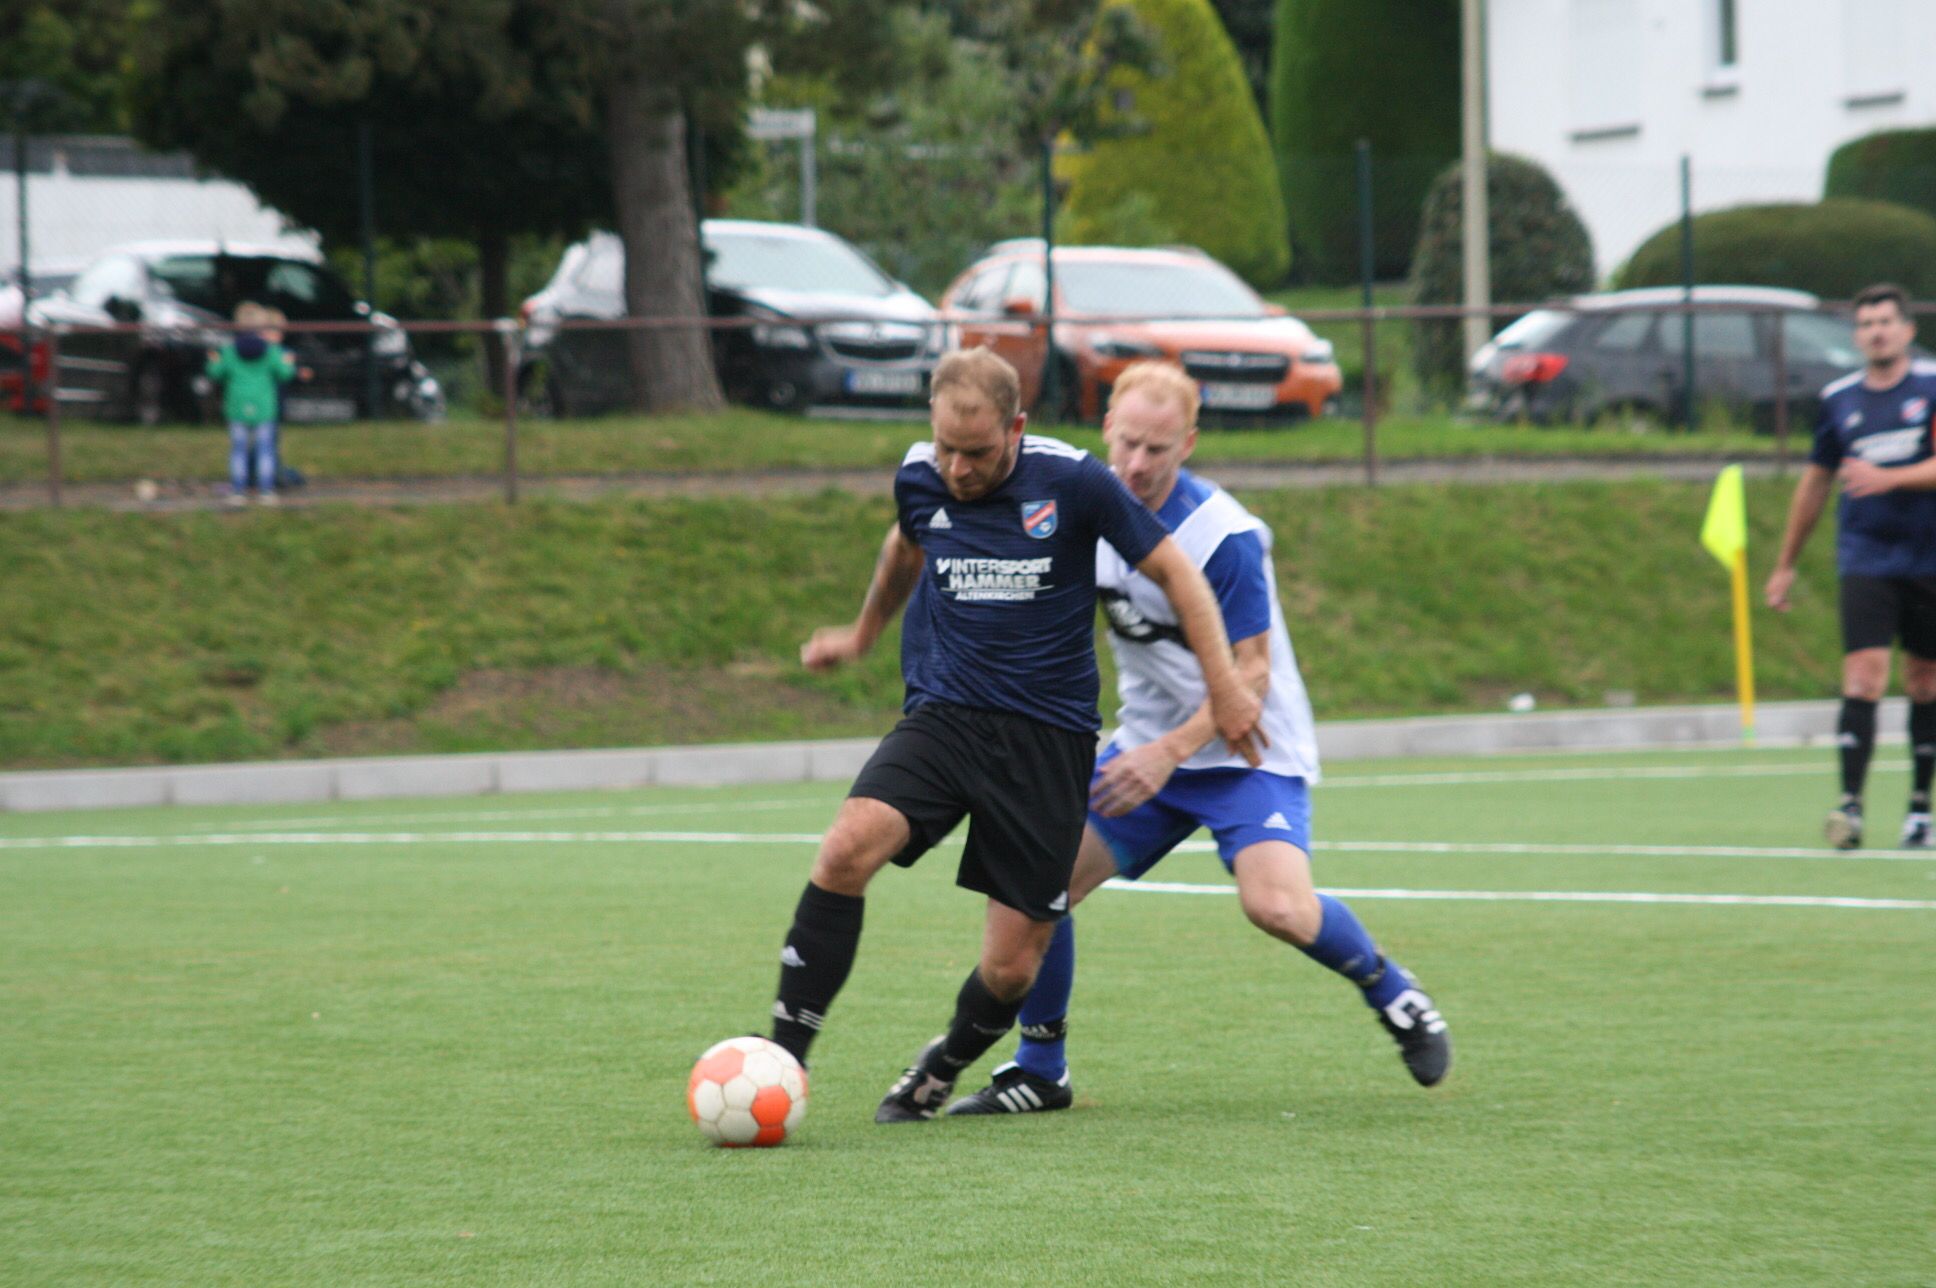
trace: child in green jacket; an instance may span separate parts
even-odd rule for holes
[[[297,375],[295,360],[282,346],[261,334],[266,312],[250,302],[237,308],[234,320],[242,327],[220,351],[211,351],[205,374],[223,387],[223,410],[230,429],[230,505],[241,505],[246,499],[252,455],[258,496],[263,504],[277,504],[275,485],[279,467],[278,450],[280,387]]]

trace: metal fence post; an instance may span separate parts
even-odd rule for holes
[[[518,497],[517,432],[517,371],[520,345],[517,321],[509,318],[499,318],[494,325],[503,345],[505,429],[504,487],[506,504],[516,504]]]
[[[1788,368],[1785,338],[1785,313],[1777,310],[1774,315],[1773,343],[1772,347],[1775,385],[1774,416],[1774,432],[1776,440],[1777,477],[1785,477],[1788,467],[1790,410]]]
[[[1373,233],[1371,148],[1368,140],[1361,139],[1356,143],[1361,285],[1362,289],[1364,370],[1363,417],[1365,479],[1367,487],[1377,484],[1376,431],[1377,410],[1376,345],[1374,317],[1374,287],[1375,255]]]
[[[60,328],[54,327],[47,332],[48,369],[44,387],[47,400],[46,425],[48,464],[49,503],[54,509],[62,506],[62,462],[60,437],[59,358]],[[27,353],[28,387],[31,391],[32,348],[30,342]],[[25,410],[31,411],[31,402]]]

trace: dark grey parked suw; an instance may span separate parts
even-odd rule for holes
[[[228,340],[224,325],[244,300],[282,311],[290,323],[363,322],[376,326],[374,333],[287,333],[284,342],[312,378],[286,387],[283,417],[289,421],[347,420],[370,415],[439,419],[445,402],[438,381],[414,358],[407,336],[393,320],[358,301],[314,253],[283,246],[248,246],[210,242],[148,242],[115,247],[88,265],[63,292],[35,301],[35,324],[82,328],[137,323],[140,331],[78,331],[61,337],[59,391],[62,405],[82,414],[154,424],[170,420],[196,421],[215,414],[219,398],[201,377],[209,350]],[[369,407],[370,366],[375,368],[378,405]]]
[[[743,319],[750,324],[713,330],[715,363],[726,397],[736,402],[782,410],[803,410],[816,406],[911,408],[924,404],[929,376],[944,347],[943,327],[933,306],[836,235],[800,225],[707,219],[700,229],[707,260],[707,307],[711,317]],[[602,232],[568,250],[548,286],[525,302],[526,348],[518,377],[527,404],[555,415],[592,415],[630,405],[632,393],[622,331],[559,326],[569,320],[609,321],[625,317],[622,287],[624,252],[618,237]]]
[[[1654,288],[1576,297],[1566,307],[1537,309],[1511,324],[1476,354],[1468,375],[1468,409],[1493,418],[1549,423],[1581,423],[1632,416],[1678,422],[1686,408],[1683,316],[1671,309],[1684,298],[1680,288]],[[1822,386],[1863,363],[1846,317],[1826,310],[1815,296],[1803,292],[1753,287],[1695,287],[1694,349],[1697,411],[1719,407],[1765,431],[1772,429],[1777,392],[1774,315],[1781,314],[1790,425],[1803,434],[1812,427]]]

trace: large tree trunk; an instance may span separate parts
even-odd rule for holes
[[[610,88],[607,118],[617,229],[626,249],[625,294],[628,314],[635,318],[704,318],[700,242],[688,181],[685,117],[660,86],[637,74],[620,77]],[[634,406],[643,411],[719,408],[723,400],[714,367],[709,330],[696,326],[636,328],[627,332],[628,363]]]
[[[487,230],[477,235],[482,316],[493,319],[506,317],[508,305],[508,236],[501,230]],[[483,336],[489,387],[493,395],[501,395],[505,388],[505,343],[500,335]]]

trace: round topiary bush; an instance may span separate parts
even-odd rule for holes
[[[1356,141],[1369,140],[1372,155],[1374,272],[1381,281],[1405,276],[1418,235],[1421,206],[1432,181],[1460,150],[1460,19],[1456,0],[1277,0],[1271,84],[1270,121],[1298,280],[1329,284],[1358,281],[1360,260]]]
[[[1825,198],[1857,198],[1894,202],[1936,216],[1936,128],[1881,131],[1852,141],[1835,150],[1829,161],[1823,194]]]
[[[1207,0],[1108,0],[1128,7],[1155,36],[1163,69],[1157,78],[1124,68],[1113,72],[1109,83],[1122,114],[1144,128],[1098,141],[1084,153],[1064,157],[1059,170],[1069,183],[1059,235],[1074,243],[1188,243],[1213,255],[1257,287],[1272,287],[1284,279],[1290,256],[1282,199],[1270,146],[1237,53]]]
[[[1885,280],[1897,282],[1918,297],[1936,296],[1936,217],[1894,203],[1840,198],[1817,203],[1745,206],[1698,215],[1693,221],[1694,270],[1697,283],[1758,285],[1801,289],[1829,299],[1847,299],[1868,284]],[[1649,237],[1615,276],[1620,288],[1679,284],[1682,280],[1679,221]]]
[[[1528,302],[1591,290],[1595,280],[1590,235],[1554,179],[1538,163],[1512,155],[1492,154],[1486,175],[1489,211],[1491,298],[1499,302]],[[1459,165],[1441,172],[1425,198],[1409,282],[1412,302],[1437,306],[1464,302],[1462,179]],[[1423,384],[1439,393],[1456,387],[1463,377],[1462,323],[1455,320],[1415,322],[1413,362]],[[1513,319],[1494,318],[1492,325],[1495,332]]]

